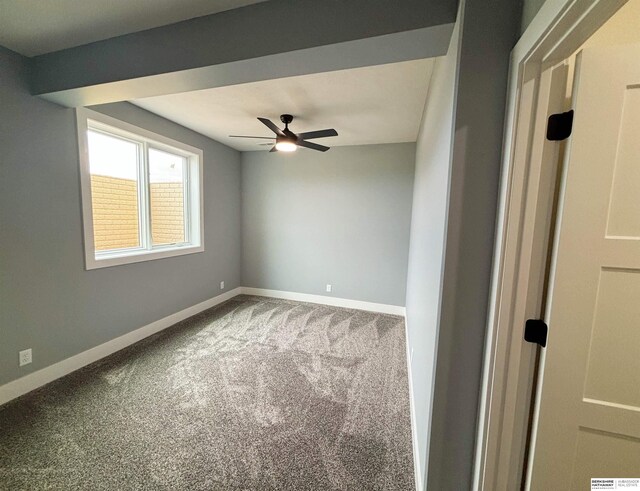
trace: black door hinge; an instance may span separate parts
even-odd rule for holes
[[[547,340],[548,328],[547,324],[543,320],[537,319],[530,319],[526,321],[525,327],[524,336],[525,341],[538,344],[543,347],[546,347]]]
[[[548,119],[547,132],[546,138],[551,141],[561,141],[566,139],[571,135],[573,123],[574,111],[570,109],[570,111],[550,115]]]

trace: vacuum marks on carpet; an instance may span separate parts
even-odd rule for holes
[[[239,296],[0,408],[0,489],[77,489],[276,490],[413,490],[414,485],[404,327],[402,317],[260,297]]]

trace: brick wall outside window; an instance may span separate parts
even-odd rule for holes
[[[184,218],[183,183],[175,182],[150,183],[151,207],[151,223],[152,239],[154,244],[167,244],[184,242]]]
[[[91,182],[95,248],[98,251],[136,247],[140,246],[138,219],[137,181],[91,174]],[[152,239],[155,244],[184,243],[183,183],[150,183],[151,201],[151,221]]]

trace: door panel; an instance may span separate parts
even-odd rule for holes
[[[603,269],[600,274],[593,329],[591,335],[592,340],[587,360],[587,370],[584,397],[597,401],[640,407],[640,391],[628,389],[640,386],[640,326],[637,321],[640,317],[640,270]],[[630,345],[636,348],[629,349]]]
[[[608,238],[623,237],[640,239],[640,201],[638,197],[640,186],[640,167],[639,163],[640,149],[640,86],[626,87],[623,98],[623,109],[618,142],[618,150],[614,166],[614,178],[608,217],[607,234]]]
[[[571,489],[590,490],[590,477],[620,477],[629,473],[628,469],[640,468],[640,456],[638,452],[638,442],[613,433],[601,432],[581,428],[578,434],[576,453],[576,466]]]
[[[531,490],[588,490],[593,477],[640,477],[640,46],[618,46],[613,48],[594,48],[583,51],[578,57],[574,90],[575,125],[566,156],[547,314],[549,329],[548,344],[542,355],[527,485]]]

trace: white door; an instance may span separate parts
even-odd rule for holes
[[[573,101],[575,120],[565,163],[546,319],[549,325],[548,345],[543,351],[526,485],[531,490],[589,490],[591,478],[640,477],[640,45],[585,49],[577,59]]]

